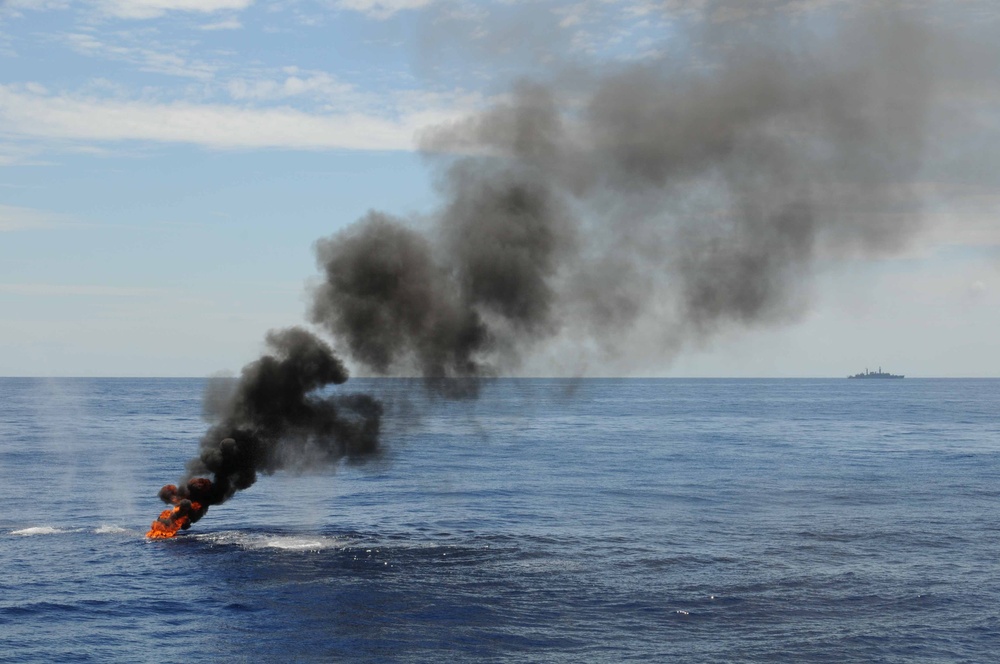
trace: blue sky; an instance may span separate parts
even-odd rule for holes
[[[307,284],[317,276],[312,244],[375,208],[403,216],[431,213],[437,204],[433,172],[416,148],[421,131],[483,108],[519,76],[535,76],[556,64],[640,60],[654,52],[683,51],[687,24],[710,21],[748,22],[753,12],[775,12],[821,25],[825,14],[851,10],[847,0],[717,2],[434,3],[427,0],[264,1],[246,0],[8,0],[0,5],[0,369],[0,375],[75,376],[200,376],[237,369],[257,356],[266,329],[303,323]],[[599,354],[574,363],[544,352],[520,369],[528,375],[838,376],[875,366],[923,376],[1000,376],[1000,178],[996,176],[1000,99],[995,77],[975,75],[964,89],[953,71],[940,111],[959,103],[970,118],[952,132],[935,134],[941,156],[914,184],[927,193],[926,230],[894,254],[823,261],[800,314],[782,324],[731,330],[675,351],[617,358]],[[978,39],[1000,36],[999,12],[986,2],[926,3],[934,20],[961,25]]]

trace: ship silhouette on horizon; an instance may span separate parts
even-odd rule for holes
[[[883,372],[880,365],[877,372],[871,372],[866,368],[864,372],[848,376],[849,379],[900,379],[904,378],[904,375],[899,375]]]

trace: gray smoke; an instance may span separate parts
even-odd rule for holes
[[[374,211],[343,231],[317,243],[317,257],[325,279],[316,289],[310,318],[333,334],[347,354],[373,374],[418,375],[455,394],[475,394],[475,379],[515,371],[527,357],[554,344],[573,352],[660,359],[727,328],[793,320],[806,306],[810,276],[819,260],[900,249],[917,228],[919,204],[910,187],[923,163],[938,36],[905,13],[873,10],[820,33],[786,21],[780,34],[740,24],[726,28],[707,24],[667,57],[628,64],[574,67],[541,79],[520,81],[499,103],[472,117],[426,133],[422,145],[439,174],[443,206],[425,224]]]

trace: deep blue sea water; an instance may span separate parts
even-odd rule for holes
[[[172,541],[147,541],[142,534],[161,509],[156,490],[179,477],[203,430],[200,402],[204,381],[192,379],[0,379],[0,662],[321,661],[434,662],[444,661],[903,662],[997,662],[1000,641],[1000,380],[501,380],[489,383],[477,402],[430,401],[406,381],[351,380],[349,388],[376,391],[390,401],[383,458],[312,474],[266,476]]]

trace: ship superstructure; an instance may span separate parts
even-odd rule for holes
[[[864,372],[849,376],[850,379],[900,379],[904,378],[904,375],[899,375],[883,372],[881,367],[879,367],[877,372],[871,372],[866,368]]]

